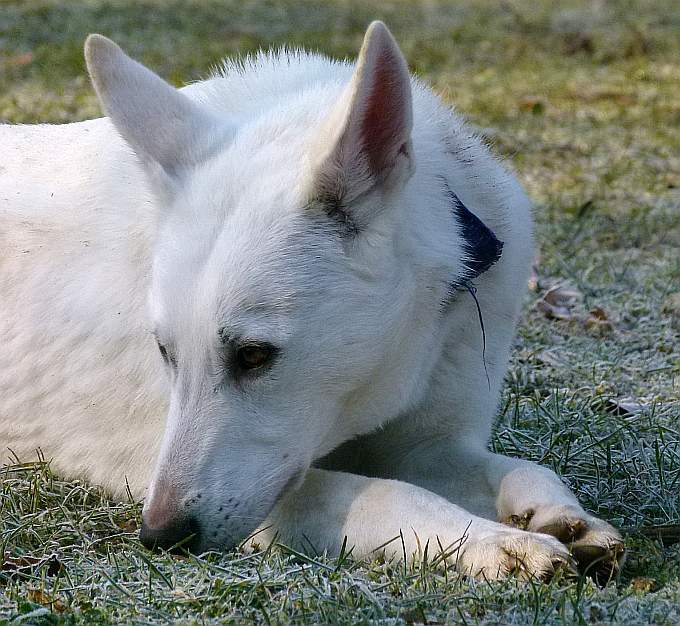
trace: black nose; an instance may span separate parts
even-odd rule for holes
[[[173,521],[170,525],[159,529],[149,528],[144,521],[140,531],[140,541],[147,548],[153,550],[161,549],[176,553],[180,553],[184,551],[196,552],[201,543],[200,532],[200,526],[197,520],[191,516]]]

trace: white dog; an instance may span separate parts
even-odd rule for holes
[[[404,58],[385,25],[375,21],[368,30],[356,66],[301,52],[269,53],[226,66],[221,74],[178,91],[129,57],[107,38],[92,34],[84,48],[89,71],[107,118],[59,126],[0,126],[0,446],[26,459],[40,446],[58,473],[100,484],[115,494],[144,495],[142,543],[169,548],[186,537],[191,550],[231,547],[260,526],[254,541],[261,544],[274,539],[334,554],[346,540],[359,558],[379,551],[395,557],[440,552],[462,571],[491,578],[519,569],[526,576],[548,576],[560,565],[590,567],[616,573],[624,553],[618,531],[586,512],[553,472],[528,462],[491,453],[486,449],[532,256],[530,205],[515,179],[494,160],[468,127],[408,72]]]

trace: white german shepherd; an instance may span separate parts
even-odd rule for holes
[[[386,26],[376,21],[368,29],[356,66],[301,52],[266,53],[226,66],[221,74],[177,91],[101,35],[90,35],[85,48],[88,69],[107,118],[59,126],[0,126],[0,447],[26,459],[40,446],[58,473],[100,484],[114,494],[145,495],[141,542],[169,549],[186,537],[192,551],[232,547],[259,527],[253,543],[274,539],[333,554],[346,542],[360,558],[378,550],[396,558],[448,550],[448,559],[464,572],[494,578],[519,569],[524,576],[549,576],[560,565],[616,573],[623,558],[623,543],[616,529],[585,512],[553,471],[487,451],[487,445],[532,256],[530,205],[515,179],[498,164],[466,125],[408,72],[405,60]]]

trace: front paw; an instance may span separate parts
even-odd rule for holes
[[[560,570],[575,572],[575,564],[564,545],[551,536],[509,530],[496,532],[474,540],[468,539],[462,546],[458,555],[456,566],[459,571],[483,579],[498,579],[513,575],[526,580],[532,579],[549,580]]]
[[[569,548],[578,566],[579,571],[594,578],[601,585],[618,576],[625,559],[625,548],[622,536],[615,528],[606,522],[588,514],[579,507],[571,505],[555,505],[528,510],[521,515],[514,515],[505,521],[507,524],[533,532],[547,534],[555,537]]]

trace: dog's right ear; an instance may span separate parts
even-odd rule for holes
[[[134,150],[155,179],[160,177],[163,184],[173,186],[183,173],[204,159],[218,139],[224,139],[228,133],[225,124],[144,66],[130,58],[112,41],[101,35],[93,34],[87,38],[85,45],[85,56],[88,70],[103,108],[120,134]]]

